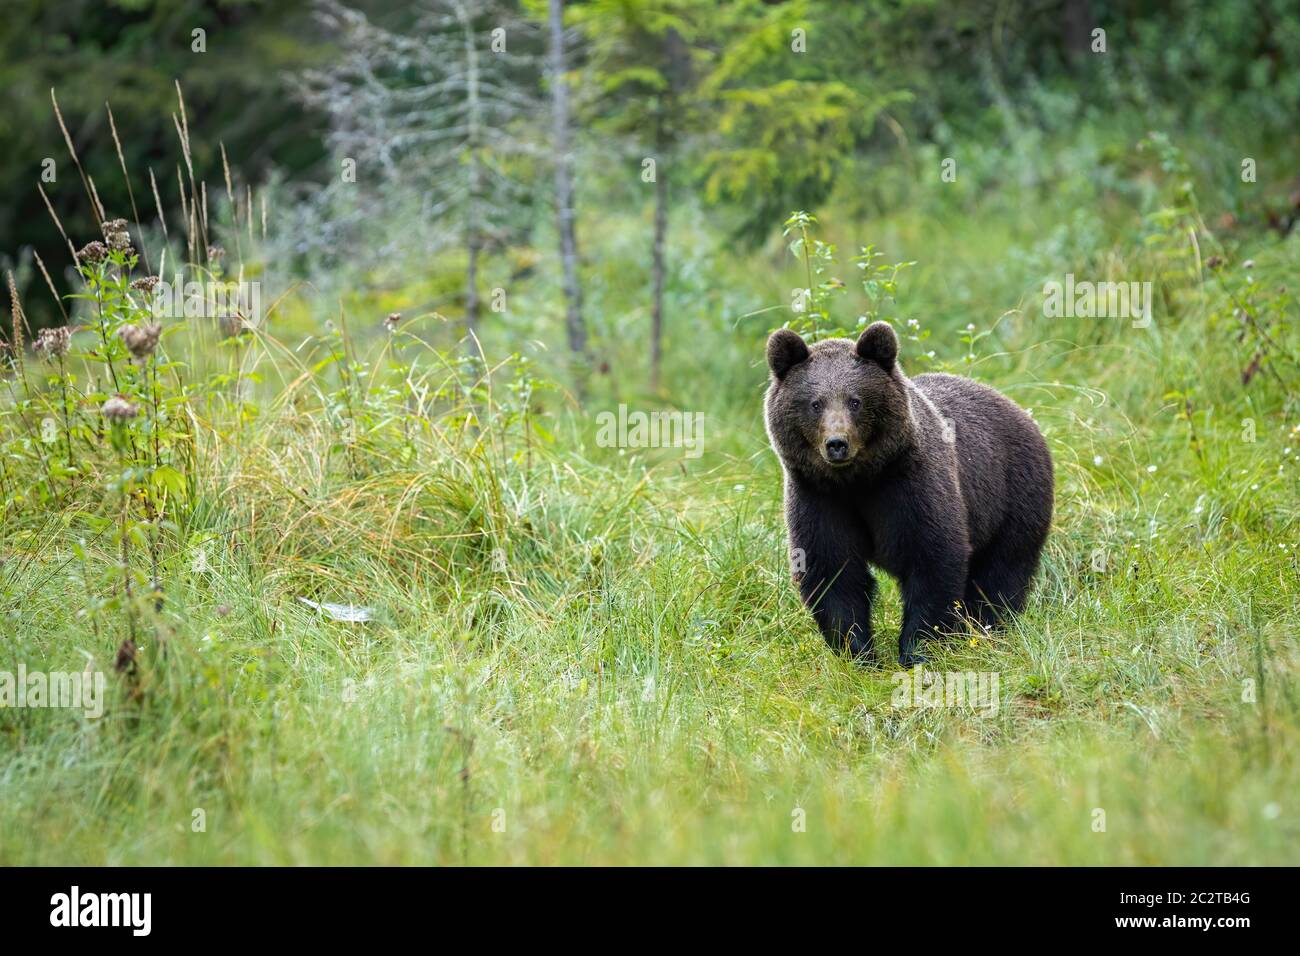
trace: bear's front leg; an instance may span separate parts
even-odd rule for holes
[[[875,590],[875,581],[863,556],[857,519],[850,513],[822,500],[817,500],[796,488],[787,487],[787,517],[792,575],[826,642],[837,651],[847,650],[857,661],[870,662],[875,658],[870,616]]]
[[[921,642],[955,628],[959,621],[959,609],[964,590],[966,567],[941,562],[914,569],[901,583],[903,602],[903,622],[899,639],[899,664],[905,668],[924,663],[926,659],[921,650]]]

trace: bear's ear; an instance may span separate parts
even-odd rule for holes
[[[790,369],[809,357],[809,349],[799,334],[789,329],[780,329],[769,337],[766,349],[768,364],[773,374],[778,380],[783,379]]]
[[[898,351],[898,343],[896,335],[892,327],[884,321],[876,321],[866,328],[858,339],[855,349],[857,355],[862,359],[876,362],[887,371],[891,370],[896,362]]]

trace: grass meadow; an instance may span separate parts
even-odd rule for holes
[[[753,252],[734,248],[697,205],[675,211],[662,388],[645,388],[643,246],[648,214],[583,210],[584,242],[596,255],[587,305],[611,364],[581,399],[568,383],[558,339],[514,336],[516,317],[555,314],[555,286],[526,278],[513,283],[501,328],[461,343],[419,276],[327,294],[307,283],[284,283],[255,328],[223,329],[211,319],[167,319],[157,349],[135,360],[116,329],[140,320],[135,252],[82,263],[85,297],[67,302],[76,331],[66,354],[28,352],[4,381],[0,655],[31,670],[106,674],[103,716],[57,707],[0,708],[0,864],[1295,864],[1297,860],[1300,411],[1295,285],[1300,245],[1245,216],[1230,224],[1149,153],[1137,153],[1119,185],[1059,167],[1030,190],[1017,181],[871,218],[831,202],[816,227],[837,249],[827,272],[850,283],[833,312],[849,328],[862,308],[845,256],[867,241],[905,262],[892,312],[909,374],[937,368],[978,377],[1033,411],[1056,461],[1057,511],[1031,604],[1005,631],[959,633],[934,650],[931,671],[996,674],[995,708],[898,706],[896,666],[861,667],[826,648],[790,582],[781,509],[781,472],[762,429],[763,337],[785,321],[806,267],[777,237]],[[1153,321],[1045,316],[1042,283],[1066,275],[1153,282]],[[703,451],[600,446],[596,415],[618,407],[703,413]],[[263,254],[234,202],[223,276],[272,274]],[[883,580],[875,627],[891,660],[900,616],[897,587]],[[113,393],[129,396],[137,414],[117,421],[100,410]],[[342,620],[323,603],[368,608],[369,621]],[[1082,141],[1041,149],[1050,162],[1087,150]]]

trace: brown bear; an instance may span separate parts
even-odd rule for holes
[[[936,372],[909,379],[898,365],[898,339],[889,323],[875,321],[856,340],[827,339],[808,346],[796,332],[785,328],[772,334],[766,344],[771,380],[765,399],[767,432],[783,466],[786,518],[795,580],[827,643],[866,660],[874,655],[870,614],[876,585],[869,564],[897,578],[905,602],[898,657],[904,667],[923,661],[920,640],[951,630],[965,613],[986,627],[1023,607],[1051,522],[1054,483],[1052,462],[1044,439],[1030,416],[1004,395],[970,379]]]

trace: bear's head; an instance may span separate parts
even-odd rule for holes
[[[891,325],[877,321],[864,330],[856,342],[846,339],[827,339],[808,346],[797,333],[786,328],[771,334],[766,347],[771,379],[765,401],[768,434],[785,467],[808,479],[835,483],[877,474],[911,442],[913,433],[907,381],[897,363],[898,342]]]

